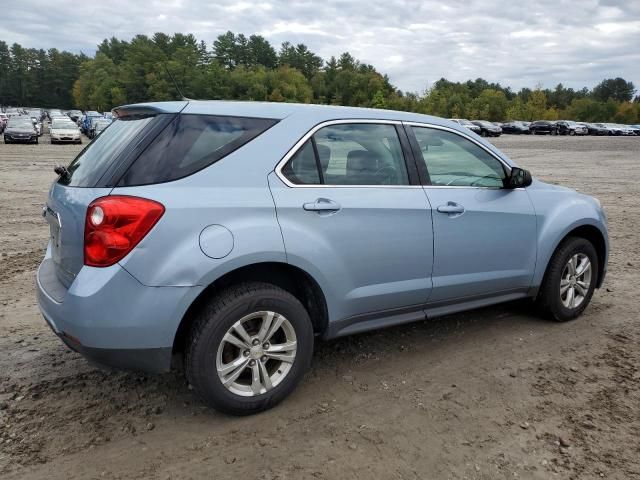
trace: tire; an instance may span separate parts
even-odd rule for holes
[[[37,144],[39,143],[39,141],[38,137],[36,137],[34,143]]]
[[[576,134],[577,133],[573,130],[570,130],[569,133],[570,136],[575,136]]]
[[[598,267],[598,255],[593,245],[588,240],[578,237],[568,237],[558,247],[554,253],[547,267],[537,300],[538,305],[542,312],[546,316],[556,321],[562,322],[574,319],[581,315],[588,305],[593,295],[599,274]],[[567,271],[570,277],[568,261],[576,256],[589,259],[590,268],[588,287],[583,289],[586,280],[586,271],[582,276],[578,275],[578,280],[582,279],[582,290],[587,293],[575,297],[576,303],[574,307],[565,303],[569,298],[569,290],[573,289],[576,295],[578,295],[579,281],[575,288],[570,285],[563,300],[561,292],[561,281],[567,281]],[[583,263],[577,262],[578,272]],[[578,303],[579,297],[583,298]]]
[[[483,137],[487,137],[488,135],[487,131],[483,130],[481,132],[481,136]]]
[[[310,365],[313,351],[314,334],[310,317],[301,303],[287,291],[266,283],[251,282],[237,285],[223,291],[201,309],[189,333],[185,350],[185,373],[195,392],[210,406],[221,412],[234,415],[248,415],[260,412],[275,406],[293,391]],[[235,340],[241,336],[232,328],[240,323],[254,342],[260,334],[258,330],[264,319],[266,312],[274,312],[285,319],[274,335],[265,340],[278,342],[268,348],[295,340],[296,344],[293,363],[267,359],[269,350],[262,351],[262,340],[248,350],[246,346],[239,347],[237,343],[227,341],[229,331],[235,332]],[[218,365],[230,365],[236,362],[249,362],[248,366],[241,367],[242,372],[236,379],[229,382],[229,387],[225,386],[218,373]],[[257,370],[261,388],[266,390],[255,393],[251,383],[253,375]],[[266,388],[264,371],[275,385],[270,389]],[[229,370],[228,377],[232,376],[237,370]],[[252,345],[240,340],[241,344]]]

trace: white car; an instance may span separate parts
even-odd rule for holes
[[[616,124],[610,123],[606,123],[605,126],[612,131],[613,135],[621,135],[630,136],[635,135],[635,134],[634,130],[630,128],[626,125]]]
[[[50,128],[50,140],[52,144],[57,143],[82,143],[81,132],[75,123],[69,119],[55,118],[52,122]]]

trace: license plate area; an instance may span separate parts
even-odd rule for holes
[[[49,206],[45,206],[43,213],[45,218],[50,228],[50,232],[52,251],[52,256],[55,262],[59,264],[60,260],[60,234],[62,226],[60,215],[56,212],[52,210]]]

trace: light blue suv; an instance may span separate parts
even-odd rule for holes
[[[606,217],[598,201],[572,190],[539,182],[486,141],[452,121],[412,113],[328,106],[208,101],[187,101],[123,106],[113,110],[118,119],[66,167],[60,167],[42,214],[50,224],[51,238],[37,277],[39,306],[47,322],[67,345],[99,364],[157,372],[169,370],[174,360],[182,359],[189,382],[208,405],[233,414],[250,414],[273,406],[293,390],[310,364],[315,337],[326,339],[429,318],[516,299],[532,298],[551,319],[562,321],[580,316],[605,277],[608,252]]]

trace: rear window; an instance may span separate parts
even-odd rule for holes
[[[177,116],[158,136],[130,167],[119,182],[118,186],[128,186],[167,182],[188,176],[216,162],[253,139],[275,124],[277,120],[238,117],[183,114]],[[113,132],[113,125],[98,138]]]
[[[106,130],[83,150],[72,162],[68,168],[69,175],[60,178],[59,183],[70,186],[83,187],[94,187],[109,167],[138,134],[153,120],[154,116],[138,116],[136,117],[126,117],[113,122],[110,128]]]

